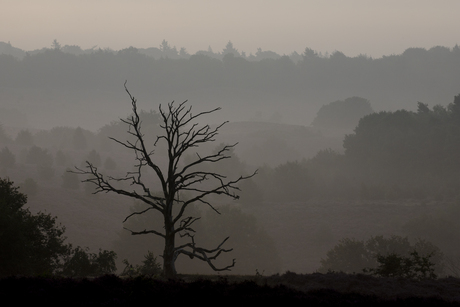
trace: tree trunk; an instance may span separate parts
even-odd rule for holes
[[[174,278],[176,274],[175,263],[175,239],[174,226],[171,220],[165,217],[165,228],[166,232],[165,241],[165,246],[163,254],[163,271],[164,277],[169,278]]]

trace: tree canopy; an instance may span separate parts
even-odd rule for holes
[[[9,179],[0,179],[0,277],[16,275],[28,276],[47,275],[86,276],[94,276],[112,273],[116,270],[115,263],[116,254],[112,251],[100,250],[98,254],[91,253],[80,247],[73,248],[71,244],[65,242],[65,227],[57,223],[57,218],[45,213],[32,214],[25,206],[27,202],[27,196],[19,191]]]
[[[12,182],[7,179],[0,179],[0,276],[15,275],[31,275],[52,274],[59,268],[63,257],[69,253],[69,246],[64,243],[65,239],[64,234],[65,229],[62,225],[57,224],[56,217],[40,212],[34,216],[30,211],[24,207],[27,201],[27,196],[19,192]]]
[[[351,97],[344,100],[340,100],[324,105],[321,107],[312,123],[315,128],[342,130],[350,131],[355,128],[361,118],[374,112],[368,100],[360,97]]]

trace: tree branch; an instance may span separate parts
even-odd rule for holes
[[[223,195],[236,199],[240,197],[235,193],[240,190],[237,185],[240,181],[253,177],[257,172],[247,176],[242,176],[233,180],[229,180],[223,175],[216,172],[195,169],[202,166],[231,158],[228,152],[238,144],[226,145],[214,153],[201,156],[196,152],[196,159],[185,165],[180,165],[184,154],[190,150],[208,142],[213,142],[221,129],[227,122],[218,125],[213,128],[208,125],[201,126],[195,122],[199,117],[218,111],[220,107],[192,115],[192,107],[186,107],[186,101],[178,104],[168,103],[165,109],[159,106],[159,115],[162,122],[160,126],[163,130],[163,134],[157,135],[152,149],[146,145],[144,135],[141,130],[142,123],[137,108],[137,101],[128,90],[125,82],[124,87],[131,101],[133,115],[120,121],[128,125],[128,135],[135,139],[123,141],[110,137],[113,141],[135,153],[136,169],[119,178],[110,177],[106,178],[88,161],[85,169],[76,168],[75,173],[90,176],[82,181],[96,184],[96,193],[105,192],[111,192],[137,199],[147,204],[148,208],[131,213],[125,218],[124,222],[136,215],[141,215],[151,210],[155,210],[161,213],[164,219],[164,233],[154,230],[135,231],[125,228],[133,235],[147,234],[151,233],[165,238],[165,247],[163,256],[165,265],[165,271],[170,275],[175,275],[174,262],[179,254],[185,254],[192,258],[197,258],[207,262],[213,270],[218,271],[228,270],[235,265],[235,260],[229,265],[223,268],[216,268],[212,263],[220,254],[232,251],[232,249],[225,249],[221,246],[227,241],[228,237],[221,242],[215,249],[206,249],[196,246],[194,239],[192,226],[200,217],[183,217],[188,206],[197,202],[206,205],[219,214],[218,210],[205,198],[211,195]],[[142,175],[144,167],[151,168],[160,182],[161,188],[161,197],[152,194]],[[162,169],[153,159],[156,147],[166,142],[168,161],[167,168]],[[191,238],[191,242],[178,247],[174,247],[174,235],[186,232],[181,236],[187,236]],[[117,188],[112,182],[128,181],[134,187],[132,191]],[[180,200],[179,196],[183,191],[191,194],[187,200]],[[204,185],[204,181],[209,181],[210,185]]]
[[[176,248],[176,254],[184,254],[188,256],[192,259],[196,257],[197,258],[208,263],[209,266],[215,271],[227,271],[234,267],[236,262],[235,259],[232,259],[232,264],[226,266],[221,268],[217,268],[212,262],[214,260],[218,258],[221,253],[230,252],[234,249],[223,249],[222,246],[230,237],[225,238],[215,249],[205,249],[200,247],[196,247],[194,240],[194,236],[187,233],[185,236],[189,236],[192,242],[183,245]],[[190,247],[191,251],[184,249]]]

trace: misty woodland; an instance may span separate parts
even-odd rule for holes
[[[49,294],[57,305],[67,299],[56,289],[73,288],[65,293],[100,293],[91,298],[95,304],[140,304],[148,292],[179,303],[188,302],[173,294],[179,289],[191,297],[202,297],[204,288],[235,303],[252,293],[252,302],[307,302],[320,305],[333,305],[338,299],[350,305],[380,303],[441,305],[460,304],[460,98],[460,47],[408,48],[404,53],[375,59],[364,55],[350,58],[338,51],[325,55],[308,48],[301,54],[282,55],[260,49],[249,56],[229,42],[221,51],[207,49],[190,55],[185,48],[171,47],[165,39],[158,48],[113,50],[62,45],[56,39],[49,48],[27,52],[0,41],[0,285],[2,295],[19,295],[18,288],[34,289],[39,282],[46,296],[32,290],[24,302],[40,302]]]

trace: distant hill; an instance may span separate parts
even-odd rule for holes
[[[285,162],[305,159],[313,157],[320,150],[330,148],[340,152],[342,149],[342,144],[343,136],[329,137],[324,136],[317,130],[306,126],[264,122],[231,122],[224,126],[219,134],[218,141],[223,141],[230,144],[238,142],[238,144],[235,151],[241,160],[251,165],[258,166],[265,164],[272,166],[272,167]]]
[[[146,110],[156,110],[160,103],[189,100],[196,110],[206,110],[221,106],[223,110],[212,116],[211,121],[260,121],[309,126],[322,106],[351,97],[366,97],[376,112],[402,109],[413,110],[415,102],[420,101],[432,107],[438,104],[446,106],[460,90],[458,83],[453,80],[460,80],[460,47],[409,48],[404,53],[375,59],[365,56],[349,57],[338,51],[326,56],[317,53],[307,48],[302,55],[277,56],[273,53],[260,50],[255,55],[245,55],[229,45],[221,52],[205,51],[190,55],[184,50],[169,46],[167,42],[156,48],[139,49],[132,47],[117,51],[97,48],[83,50],[77,46],[60,46],[56,41],[56,48],[45,48],[25,53],[7,43],[1,43],[0,68],[0,101],[2,109],[16,110],[27,119],[28,128],[50,129],[55,126],[79,126],[95,131],[105,123],[130,113],[130,102],[122,86],[126,80],[131,93],[139,100],[139,107]]]

